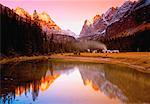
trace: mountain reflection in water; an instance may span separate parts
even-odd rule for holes
[[[9,64],[5,65],[1,65],[0,71],[1,71],[1,82],[0,100],[1,104],[45,104],[49,103],[60,104],[68,104],[72,103],[75,104],[79,104],[83,103],[86,104],[115,103],[122,103],[120,102],[129,103],[150,103],[150,75],[148,74],[141,73],[137,71],[124,67],[114,65],[98,64],[77,64],[69,63],[47,62],[23,62],[13,65]]]

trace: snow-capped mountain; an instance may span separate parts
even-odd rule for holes
[[[104,14],[100,15],[96,15],[93,19],[92,23],[90,22],[88,21],[90,20],[85,20],[85,22],[80,33],[80,37],[84,36],[95,35],[105,35],[106,28],[113,23],[120,20],[123,17],[127,14],[127,12],[131,11],[134,6],[135,6],[136,2],[128,1],[126,1],[122,6],[118,7],[114,8],[116,7],[112,7],[107,10]]]
[[[126,1],[121,7],[117,8],[116,9],[116,10],[113,15],[112,18],[112,20],[110,22],[112,23],[116,21],[119,21],[123,16],[128,15],[128,12],[132,11],[132,10],[136,4],[138,2]]]
[[[140,0],[138,1],[133,1],[135,2],[130,1],[126,1],[122,6],[114,8],[115,7],[110,8],[107,12],[101,15],[101,18],[94,22],[89,25],[86,25],[86,21],[84,24],[81,31],[79,39],[82,40],[93,40],[100,41],[106,44],[107,47],[111,49],[127,50],[128,51],[130,50],[135,51],[139,50],[140,47],[141,51],[146,50],[146,51],[150,49],[148,43],[149,45],[150,34],[149,36],[150,30],[150,1],[148,0]]]

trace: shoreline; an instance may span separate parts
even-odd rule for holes
[[[26,56],[12,57],[13,58],[8,57],[1,59],[0,60],[0,64],[6,64],[17,63],[26,61],[30,61],[41,60],[47,60],[51,57],[47,55],[46,56],[44,55],[40,55],[38,56]]]
[[[52,60],[58,62],[79,62],[79,63],[81,62],[90,63],[105,64],[112,64],[116,65],[125,66],[136,70],[144,73],[150,73],[150,68],[146,68],[142,66],[132,64],[132,63],[125,62],[117,60],[115,60],[110,58],[106,58],[96,57],[98,58],[90,57],[85,57],[79,56],[81,57],[75,56],[66,56],[68,57],[64,56],[66,57],[60,56],[58,56],[54,55],[53,57],[52,55]]]
[[[150,52],[138,53],[126,52],[128,53],[120,53],[114,54],[116,53],[110,54],[100,53],[94,54],[96,53],[81,53],[81,55],[73,55],[73,53],[57,54],[52,55],[30,56],[24,56],[9,58],[4,58],[0,60],[0,64],[4,64],[17,63],[25,61],[45,60],[49,60],[63,62],[83,62],[90,63],[109,64],[113,64],[122,66],[126,66],[133,69],[137,70],[141,72],[148,73],[150,73]],[[135,54],[135,56],[132,55]]]

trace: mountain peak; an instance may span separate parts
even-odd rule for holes
[[[49,15],[45,12],[40,13],[42,14],[38,14],[40,20],[46,21],[48,23],[49,22],[53,22]]]
[[[133,1],[128,0],[124,2],[122,6],[124,5],[128,5],[133,3]]]
[[[113,7],[109,8],[106,12],[101,15],[97,15],[93,17],[92,22],[91,22],[88,20],[86,20],[84,24],[80,33],[80,36],[82,36],[86,35],[90,33],[91,35],[96,34],[104,34],[104,33],[106,30],[107,26],[108,26],[115,22],[120,20],[122,18],[127,14],[130,14],[127,12],[130,12],[134,6],[134,4],[136,4],[135,2],[128,0],[129,1],[125,1],[120,7]]]
[[[39,20],[41,21],[41,25],[47,26],[49,29],[54,29],[60,31],[58,30],[62,30],[61,29],[51,18],[46,12],[41,12],[43,13],[38,13]]]
[[[95,22],[101,18],[102,17],[98,14],[93,17],[93,22]]]
[[[23,8],[17,7],[16,8],[14,11],[15,13],[24,18],[30,18],[31,17],[29,13],[24,10]]]
[[[87,19],[86,19],[84,23],[84,25],[89,26],[92,24],[92,21],[91,21]]]
[[[53,29],[58,31],[62,29],[57,25],[56,24],[46,12],[39,13],[35,10],[34,12],[36,13],[38,19],[39,19],[38,23],[39,22],[43,29],[44,31],[45,29],[46,27],[46,30]],[[17,7],[16,8],[14,11],[15,13],[24,18],[31,18],[33,21],[34,19],[33,17],[34,13],[31,15],[26,11],[23,9],[23,8]]]

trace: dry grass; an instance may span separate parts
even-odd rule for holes
[[[0,64],[13,63],[24,61],[37,60],[45,60],[49,58],[49,56],[19,56],[21,57],[7,58],[0,59]]]
[[[138,70],[146,71],[150,72],[150,52],[125,52],[121,53],[82,53],[79,55],[75,55],[72,53],[67,53],[62,55],[60,54],[55,55],[53,58],[63,58],[68,60],[72,60],[87,61],[87,62],[90,61],[97,62],[97,61],[105,63],[115,64],[119,64],[126,65],[130,67],[134,68]]]
[[[105,57],[118,58],[138,58],[145,57],[149,56],[150,58],[150,52],[125,52],[121,53],[81,53],[80,56],[84,56],[88,57],[86,56],[91,57]],[[63,55],[68,55],[66,56],[70,55],[73,55],[73,53],[67,53]]]
[[[125,65],[129,67],[131,67],[138,70],[143,72],[147,72],[150,73],[150,52],[126,52],[122,53],[82,53],[79,55],[75,55],[72,53],[66,53],[62,55],[63,54],[57,54],[50,56],[25,56],[10,58],[6,58],[0,59],[0,64],[12,63],[24,61],[37,60],[43,60],[51,58],[56,59],[60,59],[61,61],[80,62],[84,62],[101,63],[105,63],[114,64]]]
[[[118,61],[116,60],[123,62],[130,63],[134,65],[137,65],[142,66],[146,68],[150,68],[150,52],[127,52],[125,53],[91,53],[93,54],[89,53],[82,53],[81,56],[100,57],[107,58],[111,59],[115,61],[115,60]]]

